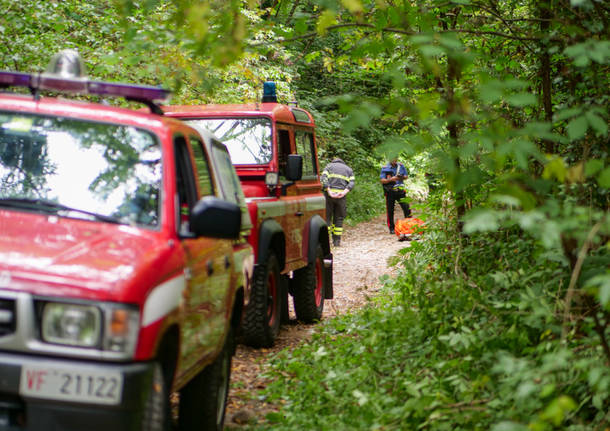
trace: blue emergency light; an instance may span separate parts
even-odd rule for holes
[[[276,86],[275,82],[271,81],[264,82],[263,89],[262,103],[277,103]]]
[[[39,90],[46,90],[79,94],[90,94],[94,95],[123,97],[129,100],[140,102],[150,107],[153,112],[162,113],[161,109],[153,102],[166,100],[170,94],[169,90],[159,87],[114,83],[88,80],[85,74],[83,63],[78,53],[73,50],[65,50],[54,56],[45,72],[41,74],[31,74],[16,72],[0,71],[0,87],[28,87],[35,96]]]

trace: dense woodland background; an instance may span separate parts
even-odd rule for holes
[[[384,210],[377,170],[388,156],[399,154],[411,172],[411,198],[428,227],[422,238],[396,259],[402,275],[388,282],[383,296],[364,312],[325,322],[313,342],[273,360],[276,384],[260,396],[285,407],[258,427],[278,429],[589,430],[610,429],[610,221],[608,217],[610,176],[609,137],[610,5],[604,0],[370,0],[222,0],[212,1],[0,0],[0,69],[42,72],[52,54],[62,47],[80,50],[92,79],[166,85],[173,90],[172,104],[240,102],[259,100],[263,80],[277,81],[281,102],[296,101],[315,115],[322,164],[334,155],[344,158],[356,171],[357,189],[348,196],[351,221],[366,219]]]

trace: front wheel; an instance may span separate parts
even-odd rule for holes
[[[231,327],[226,339],[222,350],[215,360],[203,370],[180,391],[179,420],[179,430],[212,430],[219,431],[223,430],[227,400],[229,389],[231,365],[234,348],[234,335]]]
[[[170,429],[170,419],[169,398],[167,386],[164,375],[163,368],[159,362],[153,362],[153,373],[149,392],[146,403],[142,425],[142,431],[166,431]]]
[[[295,272],[294,277],[294,306],[297,319],[305,323],[312,323],[321,319],[324,306],[324,275],[323,277],[324,260],[322,246],[318,244],[316,250],[316,255],[314,261],[309,263],[307,266]]]
[[[280,269],[278,259],[274,253],[270,252],[266,261],[255,268],[253,279],[250,301],[246,309],[242,325],[244,342],[251,347],[272,347],[279,332],[282,309],[282,291],[280,279]]]

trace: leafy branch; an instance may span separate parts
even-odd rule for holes
[[[539,41],[543,38],[531,36],[520,36],[494,31],[462,29],[449,29],[434,31],[438,34],[464,33],[479,36],[487,35],[496,36],[507,39],[523,41]],[[345,23],[332,25],[325,28],[325,31],[339,30],[345,28],[363,28],[372,29],[382,33],[391,33],[412,36],[423,33],[414,31],[391,27],[378,28],[377,26],[367,23],[355,23]],[[269,44],[286,44],[297,41],[307,39],[311,39],[320,36],[320,32],[314,31],[289,38],[279,38],[275,40],[269,40],[253,43],[248,41],[246,46],[253,47],[265,46]]]

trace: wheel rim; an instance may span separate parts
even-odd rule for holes
[[[277,318],[278,318],[277,312],[276,301],[278,300],[277,289],[277,281],[274,273],[271,270],[268,275],[267,284],[267,316],[270,328],[274,326]]]
[[[322,296],[323,286],[323,279],[322,264],[320,259],[316,259],[315,270],[316,284],[314,294],[317,308],[321,306],[323,300]]]

